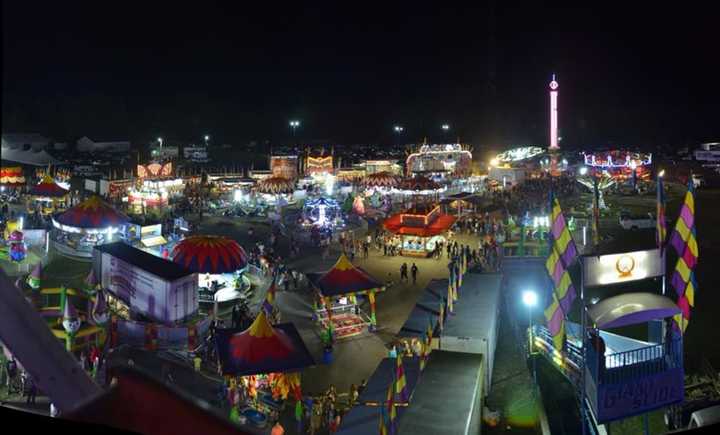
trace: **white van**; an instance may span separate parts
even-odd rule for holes
[[[691,414],[690,423],[689,421],[688,429],[703,427],[715,424],[720,422],[720,405],[716,405],[711,407],[710,407],[696,411]]]

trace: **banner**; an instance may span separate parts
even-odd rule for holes
[[[583,279],[586,286],[602,286],[623,283],[660,276],[664,275],[664,259],[659,249],[636,251],[617,254],[583,257],[584,273]]]

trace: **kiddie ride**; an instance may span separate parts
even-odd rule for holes
[[[7,237],[3,245],[0,245],[0,258],[16,262],[22,262],[26,257],[26,246],[24,240],[24,236],[22,232],[18,230],[13,230]]]

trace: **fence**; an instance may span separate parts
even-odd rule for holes
[[[598,378],[603,384],[617,384],[624,383],[630,380],[637,379],[653,375],[676,368],[682,368],[682,339],[676,338],[669,342],[645,347],[628,351],[605,355],[604,362],[604,367],[598,367],[601,360],[593,347],[588,347],[587,354],[589,372],[597,384]]]

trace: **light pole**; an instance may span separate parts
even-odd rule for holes
[[[300,125],[300,121],[296,120],[291,120],[289,123],[290,126],[292,131],[293,140],[295,143],[296,134],[296,130]]]
[[[208,146],[208,142],[210,138],[210,136],[209,135],[205,135],[204,138],[205,143],[206,147]]]
[[[404,130],[404,127],[403,127],[399,125],[395,125],[393,128],[399,140],[400,136]]]
[[[159,143],[160,148],[162,149],[163,144],[163,140],[162,137],[158,137],[157,140]]]
[[[444,139],[447,143],[448,136],[448,133],[450,128],[449,124],[443,124],[441,127],[443,131]]]
[[[532,311],[533,307],[537,304],[537,295],[534,291],[528,290],[522,291],[522,299],[523,303],[528,309],[529,328],[530,334],[529,355],[532,359],[533,363],[533,373],[532,373],[534,385],[536,385],[536,380],[535,359],[532,354],[534,338],[533,330],[532,317]]]

